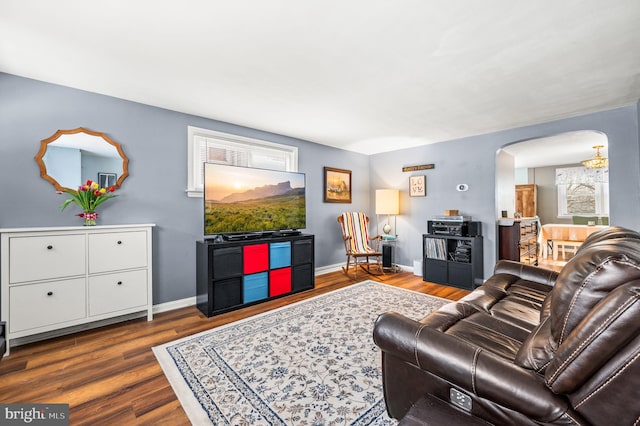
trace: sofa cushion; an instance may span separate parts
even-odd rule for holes
[[[552,287],[548,285],[530,281],[509,273],[499,273],[489,278],[484,284],[460,300],[503,321],[508,322],[529,332],[539,324],[543,304]]]
[[[503,321],[469,304],[458,302],[446,305],[423,318],[420,323],[431,328],[463,340],[474,345],[475,347],[484,349],[509,360],[513,360],[522,344],[530,332],[509,322]]]
[[[542,374],[555,353],[556,348],[551,337],[550,320],[548,317],[534,329],[524,342],[520,348],[515,359],[515,363],[520,366],[535,371]]]

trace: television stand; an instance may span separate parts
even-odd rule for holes
[[[300,235],[276,237],[268,236],[258,239],[247,239],[216,242],[212,240],[197,241],[196,246],[196,272],[197,308],[208,317],[287,295],[314,288],[314,236],[305,234]]]

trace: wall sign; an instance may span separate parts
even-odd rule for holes
[[[426,175],[420,175],[418,176],[411,176],[409,179],[409,190],[410,196],[415,197],[422,196],[426,196]]]
[[[425,170],[434,169],[435,165],[436,164],[424,164],[426,165],[422,165],[403,167],[402,170],[404,172],[409,172],[414,171]]]

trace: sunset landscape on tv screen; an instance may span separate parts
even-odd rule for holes
[[[301,229],[306,228],[305,177],[303,173],[270,170],[206,163],[204,177],[204,235],[273,231],[288,229]]]

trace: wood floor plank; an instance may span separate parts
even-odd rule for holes
[[[69,403],[71,425],[188,425],[189,421],[152,352],[152,347],[325,293],[354,284],[356,281],[339,272],[317,276],[314,289],[209,318],[205,317],[193,306],[155,315],[151,323],[142,318],[12,348],[11,355],[0,360],[0,403]],[[358,273],[358,281],[373,279],[386,284],[453,300],[457,300],[469,293],[465,290],[424,282],[422,278],[406,272],[375,277]]]

